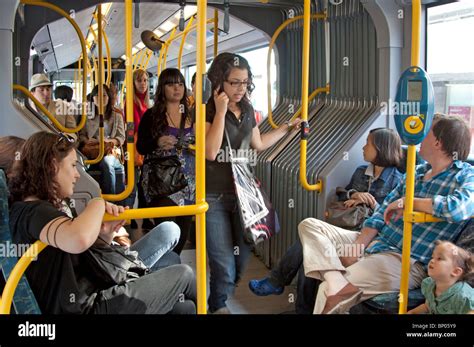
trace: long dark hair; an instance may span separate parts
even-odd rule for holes
[[[389,128],[378,128],[370,130],[369,134],[372,135],[372,141],[377,151],[377,155],[375,159],[372,164],[382,167],[398,167],[402,159],[401,140],[397,132]]]
[[[208,77],[212,84],[212,91],[218,90],[223,91],[223,84],[228,78],[233,68],[246,69],[248,73],[248,79],[249,83],[247,86],[247,92],[238,104],[242,111],[249,111],[252,107],[249,97],[254,89],[254,84],[252,83],[253,77],[249,63],[244,57],[233,53],[223,52],[215,58],[208,71]],[[207,104],[207,108],[212,115],[216,110],[213,95]]]
[[[179,70],[175,68],[168,68],[164,70],[160,74],[156,93],[154,99],[154,104],[151,109],[152,117],[152,136],[156,139],[163,135],[166,128],[169,124],[166,116],[167,106],[167,101],[165,93],[165,85],[171,83],[183,83],[185,87],[185,78]],[[181,105],[183,105],[183,113],[188,121],[192,121],[189,110],[188,100],[186,90],[184,90],[183,97],[180,101]]]
[[[22,148],[21,159],[15,162],[12,168],[11,177],[9,181],[10,198],[12,203],[16,201],[23,201],[26,197],[34,196],[41,200],[48,201],[59,208],[60,204],[59,190],[59,186],[57,182],[54,178],[56,176],[57,166],[71,151],[75,149],[76,144],[64,136],[42,131],[34,134],[24,143]]]
[[[104,90],[108,96],[108,102],[105,108],[104,117],[105,120],[109,120],[112,115],[113,108],[114,98],[110,89],[104,83],[103,88]],[[99,111],[97,106],[94,104],[93,99],[94,96],[98,96],[99,89],[99,85],[95,85],[95,86],[90,94],[89,93],[88,99],[91,103],[94,108],[95,112],[95,115],[99,115]]]

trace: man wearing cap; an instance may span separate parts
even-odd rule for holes
[[[35,98],[54,116],[61,125],[68,128],[76,128],[76,122],[73,114],[68,112],[69,106],[64,100],[52,100],[52,84],[49,79],[45,74],[39,73],[32,76],[30,86],[30,90]],[[44,116],[43,112],[30,100],[30,106],[40,114]],[[77,139],[77,135],[70,133],[69,135]],[[48,119],[49,124],[53,123]]]

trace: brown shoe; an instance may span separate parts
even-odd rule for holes
[[[351,307],[352,307],[357,300],[362,295],[362,291],[358,288],[350,283],[349,283],[334,295],[328,296],[326,302],[324,309],[321,314],[331,314],[344,313]]]

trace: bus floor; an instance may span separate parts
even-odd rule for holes
[[[249,262],[242,279],[237,286],[234,295],[227,300],[227,305],[232,314],[295,314],[296,286],[292,285],[286,287],[284,293],[280,295],[272,295],[265,297],[260,297],[253,294],[248,287],[249,280],[263,278],[269,274],[269,270],[262,262],[259,258],[252,253],[250,257]],[[189,240],[181,254],[182,263],[190,265],[196,271],[196,254],[195,249],[191,249]],[[135,241],[143,234],[140,228],[133,231],[129,230],[132,240]],[[209,267],[207,273],[208,275],[207,280],[209,284]]]

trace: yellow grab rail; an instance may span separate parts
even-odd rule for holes
[[[106,47],[107,61],[107,73],[106,86],[110,86],[112,72],[111,74],[111,58],[110,47],[107,34],[106,33],[102,24],[102,30],[101,30],[104,41]],[[96,20],[97,21],[98,21],[98,17],[97,13],[92,14]]]
[[[98,7],[99,11],[98,16],[98,41],[97,39],[98,47],[98,80],[98,92],[99,108],[98,106],[99,114],[99,151],[98,155],[95,159],[89,160],[85,160],[85,164],[89,165],[96,164],[102,161],[105,153],[105,148],[104,119],[104,111],[103,88],[103,62],[102,39],[102,35],[103,31],[102,26],[102,17],[101,6],[99,3]],[[107,101],[112,103],[112,100]],[[91,100],[91,101],[93,105],[93,100]]]
[[[60,8],[52,4],[45,2],[40,2],[33,0],[21,0],[21,3],[28,5],[32,5],[37,6],[48,8],[58,13],[68,20],[74,28],[79,38],[80,44],[81,44],[82,54],[86,55],[86,46],[85,41],[82,35],[82,31],[74,20],[64,11]],[[82,93],[83,99],[82,115],[80,123],[78,124],[76,128],[70,129],[63,126],[48,112],[45,113],[42,108],[43,113],[51,120],[60,131],[68,133],[73,133],[77,132],[83,128],[86,121],[86,105],[84,101],[86,98],[87,91],[85,83],[87,78],[83,77],[83,89]],[[31,94],[27,89],[23,87],[18,85],[14,85],[13,88],[21,91],[27,95],[34,101]],[[87,73],[87,68],[84,64],[83,71],[84,77]],[[27,92],[29,93],[25,93],[25,89]],[[36,106],[38,104],[35,102]]]
[[[302,64],[302,95],[301,118],[303,121],[303,126],[301,130],[300,151],[300,170],[299,175],[302,186],[307,190],[320,192],[322,187],[321,179],[315,184],[309,184],[307,180],[307,166],[306,168],[307,160],[307,141],[306,137],[309,130],[307,119],[308,121],[308,105],[309,73],[309,60],[310,38],[310,17],[311,5],[310,0],[305,0],[304,5],[303,41]],[[328,92],[330,88],[326,87],[324,88],[318,88],[316,91],[316,95],[321,92]]]
[[[309,184],[307,178],[307,136],[309,132],[308,119],[308,108],[307,106],[309,101],[304,102],[302,106],[292,119],[297,117],[299,112],[301,111],[301,118],[303,121],[303,126],[301,130],[303,134],[300,143],[300,168],[299,172],[300,182],[304,189],[311,191],[315,191],[320,192],[322,188],[322,181],[320,180],[315,184]],[[329,94],[329,84],[327,87],[321,88],[316,89],[311,95],[311,99],[315,97],[320,93],[324,92]],[[306,105],[306,109],[304,109],[304,105]]]
[[[183,50],[184,48],[184,44],[188,33],[187,31],[184,35],[183,33],[182,39],[180,45],[178,56],[178,69],[181,69],[182,57]],[[185,31],[190,28],[193,23],[194,19],[194,16],[192,16],[189,20],[189,21],[185,29]]]
[[[206,24],[207,0],[201,0],[197,2],[198,9],[197,16],[197,28],[196,73],[196,99],[195,103],[196,107],[196,159],[195,163],[196,167],[196,204],[200,205],[205,203],[205,178],[205,111],[205,105],[202,98],[203,94],[202,86],[206,67]],[[196,246],[197,294],[198,314],[206,314],[207,310],[207,300],[206,287],[207,283],[206,276],[206,214],[203,212],[196,214]]]
[[[2,294],[2,298],[0,301],[0,314],[10,314],[11,309],[11,305],[16,288],[20,280],[27,268],[30,264],[47,245],[39,240],[32,245],[31,245],[22,257],[18,261],[7,280]]]
[[[413,224],[410,218],[404,218],[403,244],[402,253],[402,264],[400,284],[399,309],[399,314],[405,314],[407,311],[410,264],[412,233]],[[415,176],[416,154],[416,149],[415,145],[409,145],[407,154],[406,187],[404,213],[406,217],[413,215]],[[421,0],[412,0],[412,36],[411,59],[411,66],[419,66],[419,49],[421,29],[420,25],[421,5]]]
[[[216,8],[214,11],[214,44],[213,51],[214,59],[217,55],[218,49],[218,30],[219,32],[218,23],[218,11]]]
[[[273,120],[272,106],[271,95],[271,73],[270,69],[271,59],[271,53],[274,45],[281,32],[290,24],[298,20],[304,19],[304,15],[300,15],[286,20],[279,26],[275,32],[272,37],[268,48],[267,59],[267,96],[268,116],[268,120],[271,126],[275,129],[279,127]],[[326,13],[321,14],[315,14],[311,15],[311,19],[326,19],[327,17]],[[292,119],[297,118],[296,114]]]

